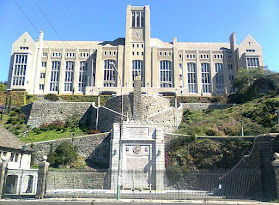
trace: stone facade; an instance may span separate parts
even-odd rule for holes
[[[85,158],[89,159],[93,162],[104,165],[104,166],[108,166],[109,162],[109,142],[110,138],[109,133],[104,133],[100,134],[96,134],[84,136],[55,140],[40,142],[33,143],[31,144],[27,144],[27,145],[33,152],[33,156],[32,156],[35,164],[36,164],[42,160],[43,156],[47,156],[52,146],[53,151],[54,150],[63,142],[67,142],[71,144],[77,148],[77,151],[79,155]]]
[[[177,108],[171,107],[168,99],[161,97],[157,96],[145,95],[141,95],[141,110],[142,115],[141,120],[149,123],[153,123],[162,124],[164,132],[175,132],[176,128],[180,123],[182,119],[183,111],[182,104]],[[92,108],[92,116],[91,120],[92,126],[95,128],[96,123],[97,109],[99,109],[99,121],[97,129],[103,132],[111,130],[114,122],[120,122],[121,106],[121,96],[117,96],[109,99],[106,103],[104,107],[98,108],[94,106]],[[124,115],[124,120],[131,120],[134,106],[133,105],[133,95],[132,94],[123,96],[124,106],[123,112],[125,116]]]
[[[82,123],[86,123],[86,121],[89,117],[90,113],[89,113],[92,103],[90,102],[41,102],[37,101],[25,106],[22,108],[22,112],[26,114],[26,124],[32,127],[39,127],[41,124],[46,123],[51,123],[55,121],[56,120],[67,121],[67,119],[73,116],[75,116],[80,119],[81,124]]]
[[[149,6],[134,6],[128,5],[126,12],[126,31],[125,38],[119,38],[113,41],[60,41],[44,40],[44,34],[41,30],[39,38],[36,42],[26,32],[13,43],[8,80],[8,87],[14,90],[25,90],[30,94],[46,94],[50,93],[63,94],[77,94],[96,95],[100,93],[115,93],[120,94],[122,86],[123,94],[127,94],[133,90],[133,83],[136,73],[140,74],[143,86],[142,91],[149,94],[167,94],[187,96],[201,96],[224,95],[233,91],[231,83],[239,68],[243,67],[249,69],[264,65],[261,47],[249,34],[241,44],[237,45],[235,32],[231,34],[228,42],[221,43],[191,42],[180,42],[174,37],[172,42],[164,42],[157,38],[151,38],[150,11]],[[114,62],[117,72],[113,68],[108,62]]]
[[[108,189],[108,185],[109,186],[107,182],[108,174],[107,172],[97,171],[88,171],[83,170],[79,171],[50,171],[48,172],[47,181],[47,190],[64,189]]]

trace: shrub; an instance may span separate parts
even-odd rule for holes
[[[48,94],[44,96],[44,99],[52,101],[58,101],[59,99],[59,97],[57,95],[53,94]]]
[[[69,166],[77,159],[78,155],[75,148],[70,144],[67,142],[62,142],[56,149],[53,153],[51,150],[48,156],[48,160],[53,167],[65,166]]]

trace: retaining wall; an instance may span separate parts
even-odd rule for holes
[[[54,150],[63,142],[67,142],[71,144],[76,147],[78,154],[83,157],[91,160],[98,163],[108,166],[110,153],[109,154],[110,141],[110,137],[109,133],[99,133],[101,134],[96,134],[77,137],[69,138],[54,140],[39,142],[28,144],[27,145],[33,152],[32,157],[34,164],[36,164],[41,161],[43,156],[47,156],[51,148]]]

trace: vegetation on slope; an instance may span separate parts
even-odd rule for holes
[[[25,114],[21,113],[20,109],[16,108],[8,115],[3,115],[3,120],[0,124],[5,127],[12,133],[21,139],[23,142],[28,143],[43,141],[72,137],[75,136],[85,135],[91,132],[89,127],[83,126],[79,124],[79,119],[74,116],[70,118],[65,122],[58,120],[52,123],[48,124],[43,124],[38,128],[31,128],[25,124]]]
[[[180,172],[192,170],[212,170],[229,169],[233,167],[242,157],[250,151],[253,143],[247,140],[236,138],[228,138],[221,141],[215,141],[208,139],[198,139],[192,136],[181,136],[177,138],[172,140],[168,150],[166,152],[166,165],[167,171],[179,173]]]
[[[256,135],[264,133],[279,132],[279,127],[277,124],[277,116],[275,111],[279,109],[279,96],[272,98],[264,97],[242,104],[237,104],[233,106],[229,107],[225,109],[210,109],[202,111],[195,111],[185,110],[183,116],[182,122],[179,127],[178,133],[182,134],[191,135],[224,136],[226,135],[231,136],[241,136],[241,120],[243,121],[244,133],[246,135]]]

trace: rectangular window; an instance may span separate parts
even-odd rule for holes
[[[171,61],[160,61],[160,87],[173,87],[172,80],[172,66]]]
[[[196,82],[196,64],[194,63],[189,63],[187,64],[188,70],[188,83],[189,93],[197,93]]]
[[[228,64],[228,69],[231,70],[233,69],[233,65],[232,64]]]
[[[46,61],[42,61],[42,67],[46,67],[47,62]]]
[[[144,27],[145,22],[144,21],[144,12],[142,11],[132,11],[132,27]]]
[[[87,62],[85,61],[81,61],[83,62],[80,62],[79,80],[79,91],[81,92],[85,92],[85,90],[87,83]]]
[[[40,73],[40,78],[44,79],[45,77],[45,73]]]
[[[132,78],[134,82],[136,76],[139,75],[141,76],[142,85],[144,85],[144,74],[143,65],[143,61],[139,60],[136,60],[132,61]]]
[[[116,73],[115,69],[116,69],[112,64],[116,65],[116,64],[114,60],[105,60],[104,63],[104,87],[116,87]]]
[[[74,66],[74,62],[72,61],[66,61],[65,77],[64,86],[64,91],[73,91],[73,76]]]
[[[60,62],[58,61],[52,61],[51,75],[50,82],[50,91],[58,91],[59,81],[60,66]]]
[[[215,65],[215,69],[216,75],[215,73],[216,85],[216,93],[225,93],[224,82],[223,66],[224,65],[220,63],[216,63]]]
[[[47,57],[48,53],[47,52],[43,52],[43,57]]]
[[[17,54],[15,56],[13,69],[12,84],[14,86],[24,86],[25,84],[25,77],[26,73],[27,61],[28,56],[27,55]]]
[[[207,63],[201,63],[201,67],[202,83],[202,92],[205,93],[210,93],[210,65]]]
[[[44,90],[44,84],[39,84],[39,90]]]
[[[247,60],[246,58],[247,64],[248,69],[256,68],[259,67],[259,58],[255,57],[251,58],[247,58]]]

